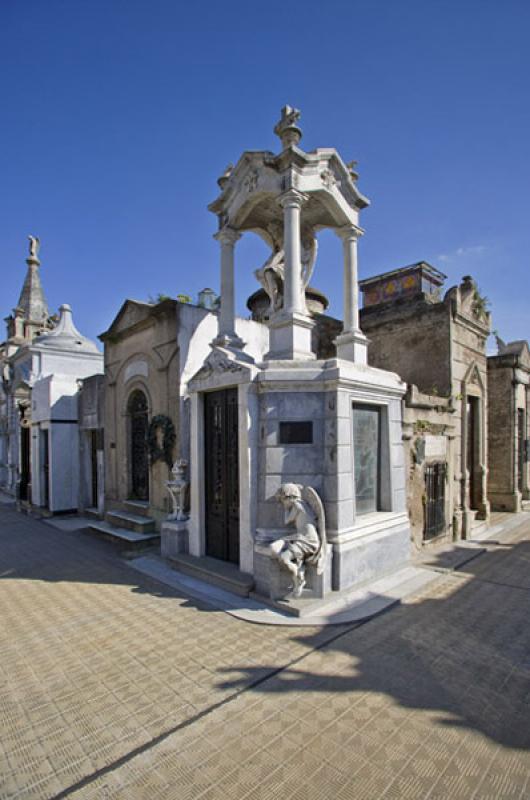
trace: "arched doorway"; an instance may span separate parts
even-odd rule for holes
[[[130,432],[129,443],[129,458],[130,492],[133,499],[144,501],[149,501],[149,473],[147,439],[148,435],[148,408],[147,399],[143,391],[137,389],[131,393],[128,403],[129,427]]]

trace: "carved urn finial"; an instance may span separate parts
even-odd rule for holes
[[[274,128],[274,132],[280,139],[284,150],[290,146],[297,146],[302,137],[302,130],[296,124],[301,115],[300,111],[286,104],[281,111],[281,118]]]
[[[166,519],[173,521],[182,521],[188,518],[185,512],[187,493],[189,484],[184,475],[188,464],[186,460],[182,459],[177,459],[172,468],[173,479],[165,482],[172,501],[172,510]]]

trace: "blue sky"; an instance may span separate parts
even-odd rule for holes
[[[425,258],[448,275],[447,288],[471,273],[491,301],[494,326],[504,339],[527,338],[530,236],[528,189],[530,182],[530,4],[524,0],[390,0],[226,2],[185,3],[174,0],[0,0],[0,230],[1,310],[5,317],[16,303],[24,275],[28,233],[41,237],[42,278],[51,309],[69,301],[80,331],[93,337],[107,328],[126,297],[144,299],[158,292],[195,294],[206,285],[218,288],[218,245],[212,238],[217,222],[206,206],[217,194],[216,178],[246,149],[279,149],[272,129],[285,103],[302,109],[303,148],[336,147],[345,160],[358,159],[359,187],[372,201],[360,220],[366,231],[359,252],[361,278]],[[323,233],[313,283],[332,298],[331,313],[341,315],[341,243],[329,232]],[[237,244],[237,289],[241,313],[248,294],[258,287],[251,273],[267,256],[266,246],[249,234]]]

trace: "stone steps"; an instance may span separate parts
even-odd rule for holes
[[[122,527],[116,527],[104,521],[91,523],[89,526],[90,531],[117,544],[125,545],[132,550],[140,550],[150,546],[158,542],[160,537],[158,532],[154,531],[145,533],[140,533],[133,530]]]
[[[149,517],[149,503],[144,501],[134,500],[127,500],[122,503],[125,512],[145,517]]]
[[[173,555],[167,562],[172,568],[187,575],[217,586],[227,591],[242,597],[248,597],[254,586],[254,581],[251,575],[240,571],[236,565],[205,556],[200,558],[184,554]]]
[[[90,508],[85,508],[83,511],[83,515],[87,517],[92,519],[99,520],[100,518],[98,510],[95,506]]]
[[[105,520],[113,527],[127,529],[142,534],[146,534],[155,531],[156,525],[153,518],[142,515],[119,511],[108,511],[105,516]]]

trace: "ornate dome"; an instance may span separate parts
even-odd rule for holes
[[[71,307],[67,304],[62,304],[59,309],[60,313],[60,318],[55,328],[51,331],[38,337],[33,344],[39,348],[49,348],[72,352],[96,353],[100,353],[96,343],[85,337],[78,331],[73,322]]]

